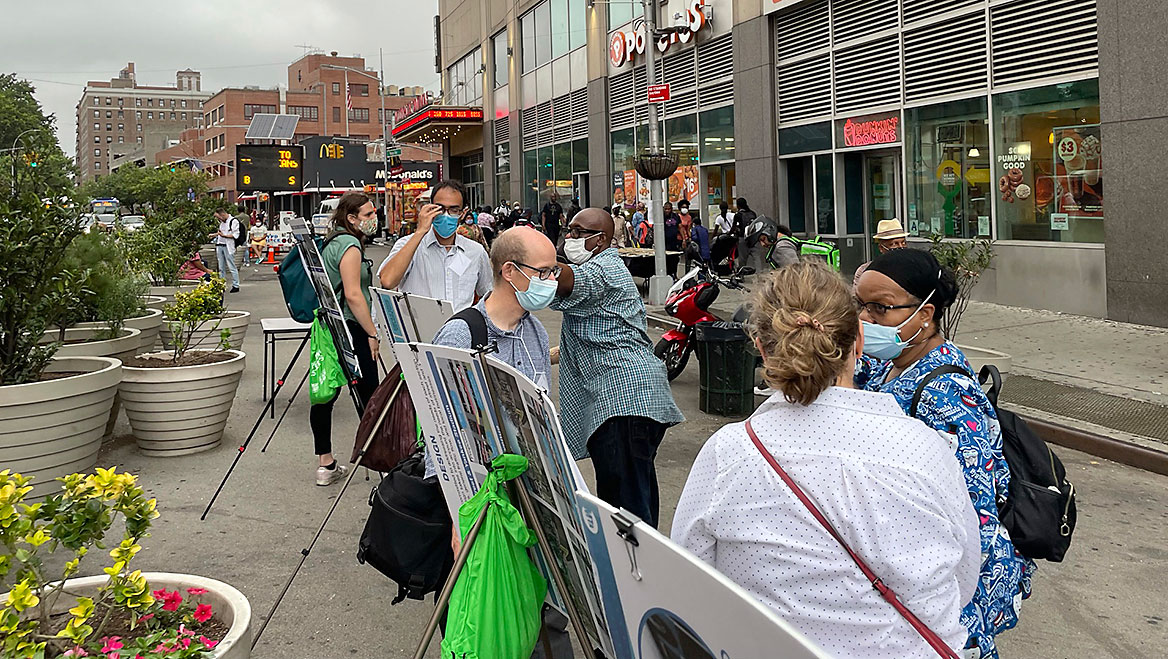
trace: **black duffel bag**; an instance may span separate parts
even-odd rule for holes
[[[372,509],[360,539],[357,558],[360,563],[368,564],[398,584],[398,594],[391,604],[396,604],[407,598],[421,600],[428,594],[440,589],[453,564],[453,555],[451,550],[452,524],[440,486],[436,480],[424,481],[423,451],[418,451],[402,461],[386,475],[370,495],[369,503]]]

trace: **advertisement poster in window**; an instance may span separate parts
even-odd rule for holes
[[[1004,153],[997,154],[998,176],[997,186],[1003,202],[1010,203],[1022,202],[1023,206],[1030,201],[1033,194],[1033,179],[1031,163],[1032,144],[1028,141],[1009,144]]]
[[[1103,192],[1100,125],[1092,124],[1057,128],[1053,128],[1054,144],[1055,213],[1064,213],[1071,219],[1103,219]]]
[[[688,165],[678,168],[668,180],[667,199],[675,204],[684,199],[693,203],[697,200],[699,189],[698,166]]]

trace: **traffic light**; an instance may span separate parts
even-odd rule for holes
[[[28,152],[24,154],[24,159],[26,163],[29,167],[34,168],[39,165],[39,161],[36,152]]]

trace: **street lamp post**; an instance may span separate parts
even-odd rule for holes
[[[655,274],[649,281],[649,304],[661,305],[665,303],[668,291],[672,284],[672,279],[666,272],[666,256],[665,231],[662,206],[664,181],[650,180],[650,199],[649,218],[653,226]],[[657,30],[656,9],[656,0],[642,0],[644,19],[646,26],[646,37],[645,60],[648,88],[657,84],[655,64],[657,56],[654,41]],[[658,153],[660,145],[658,104],[649,102],[649,145],[650,153]]]
[[[35,128],[27,129],[18,134],[14,140],[11,148],[9,151],[11,158],[11,193],[15,196],[16,188],[16,157],[17,143],[21,143],[21,138],[26,134],[39,131],[44,130],[41,126]]]
[[[322,64],[321,67],[330,69],[343,70],[345,75],[345,86],[346,98],[349,98],[348,73],[351,72],[365,76],[376,81],[378,86],[378,92],[381,108],[381,121],[383,133],[382,137],[383,149],[383,206],[386,210],[388,222],[388,162],[389,134],[387,128],[388,118],[385,111],[384,86],[383,80],[384,70],[381,50],[379,48],[379,62],[381,69],[380,75],[375,76],[365,71],[337,65]],[[345,136],[349,138],[349,114],[348,103],[346,103],[345,124]],[[322,82],[322,96],[324,91]]]

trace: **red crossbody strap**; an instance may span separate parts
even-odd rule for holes
[[[849,555],[864,575],[885,600],[891,604],[898,612],[930,645],[939,655],[948,659],[961,659],[956,653],[934,632],[902,603],[892,589],[885,585],[860,556],[853,551],[829,521],[793,479],[787,474],[768,450],[761,443],[748,420],[745,425],[748,436],[762,455],[777,474],[813,516]]]

